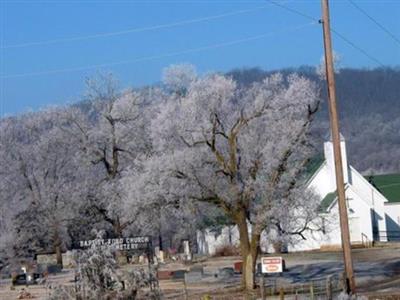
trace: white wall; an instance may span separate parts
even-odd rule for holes
[[[209,229],[202,230],[197,231],[198,254],[209,255],[211,256],[215,254],[217,249],[220,247],[228,245],[239,245],[239,234],[238,230],[236,226],[224,226],[220,232],[216,232]],[[229,242],[231,238],[231,243]]]
[[[293,240],[288,246],[289,252],[304,251],[313,250],[317,250],[325,246],[341,246],[341,241],[340,230],[337,205],[334,205],[329,213],[320,215],[323,217],[324,221],[323,220],[325,231],[308,231],[303,234],[306,239],[297,238],[297,240]],[[322,219],[320,223],[322,229]]]
[[[328,170],[330,174],[329,175],[331,179],[329,183],[331,189],[335,190],[336,188],[335,164],[334,162],[333,143],[330,141],[328,141],[324,143],[324,154],[326,161]],[[340,148],[341,146],[341,153],[343,170],[344,182],[347,183],[349,182],[348,161],[347,158],[346,146],[345,141],[343,137],[341,137]]]
[[[327,165],[327,162],[325,161],[313,176],[310,180],[308,184],[308,188],[312,189],[315,194],[321,197],[321,199],[325,197],[327,194],[332,192],[336,190],[336,187],[331,184],[330,173],[330,171]]]
[[[400,202],[396,203],[385,203],[385,209],[386,221],[387,231],[400,231]]]
[[[365,202],[375,211],[375,216],[371,219],[376,221],[377,231],[386,231],[385,204],[388,200],[377,190],[359,173],[352,167],[350,167],[351,176],[352,180],[352,188],[362,199]]]
[[[373,241],[372,218],[372,213],[371,206],[362,199],[359,195],[354,189],[353,186],[349,186],[346,190],[346,197],[348,208],[348,215],[351,234],[351,242],[361,242],[363,239],[362,234],[366,235],[370,241]],[[359,228],[355,227],[359,226]],[[353,226],[353,228],[350,227]]]

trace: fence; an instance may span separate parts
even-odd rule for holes
[[[263,300],[267,299],[272,296],[279,296],[280,299],[284,299],[286,296],[290,295],[296,299],[333,299],[333,296],[339,293],[343,290],[343,276],[335,275],[334,275],[316,280],[310,281],[306,283],[288,284],[278,284],[276,278],[272,279],[268,279],[264,277],[260,277],[260,285],[261,299]]]
[[[377,241],[397,242],[400,242],[400,231],[380,231],[375,233]]]
[[[166,293],[163,290],[164,299],[185,300],[240,300],[257,300],[287,299],[285,300],[293,299],[300,300],[304,299],[317,300],[321,299],[328,300],[336,299],[337,295],[343,290],[343,275],[333,275],[328,277],[302,283],[290,284],[278,277],[258,277],[258,283],[257,284],[259,288],[251,293],[244,293],[240,288],[240,284],[238,283],[221,288],[202,290],[194,289],[186,285],[183,280],[181,290],[176,290],[172,293]]]

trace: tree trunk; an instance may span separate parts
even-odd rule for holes
[[[62,245],[58,230],[56,228],[54,236],[54,249],[56,256],[56,261],[58,265],[62,266],[63,264],[62,256],[61,243]]]
[[[56,256],[57,265],[58,265],[62,266],[63,264],[62,256],[61,245],[59,245],[59,244],[55,246],[55,250]]]
[[[113,224],[113,228],[114,232],[115,233],[117,238],[119,238],[123,237],[123,232],[121,224],[120,219],[119,220],[118,216]]]
[[[237,223],[239,231],[240,242],[240,246],[242,259],[242,287],[247,290],[253,290],[255,286],[255,270],[257,259],[259,246],[260,234],[252,234],[250,238],[246,217],[244,212],[240,212],[240,216],[238,216]]]

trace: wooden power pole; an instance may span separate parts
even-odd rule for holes
[[[347,208],[345,196],[344,181],[340,140],[339,122],[336,101],[336,94],[332,48],[330,27],[329,8],[328,0],[322,0],[322,10],[323,18],[322,22],[323,26],[323,31],[325,55],[326,76],[328,91],[328,96],[331,132],[333,145],[335,166],[335,170],[337,190],[340,221],[342,244],[346,278],[347,292],[350,293],[355,294],[355,288],[356,288],[354,276],[352,258],[350,238],[348,219]]]

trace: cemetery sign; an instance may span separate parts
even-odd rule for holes
[[[114,250],[137,251],[149,251],[151,248],[151,238],[148,236],[138,236],[134,237],[118,238],[107,239],[103,239],[85,240],[79,241],[78,248],[83,249],[93,247],[93,246],[101,248],[109,248]]]

